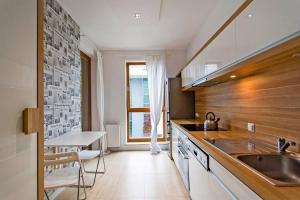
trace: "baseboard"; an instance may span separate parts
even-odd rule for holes
[[[127,144],[120,147],[116,148],[107,148],[111,151],[150,151],[150,147],[148,146],[151,144]],[[169,146],[168,142],[163,144],[159,144],[159,146],[160,146],[162,150],[168,150]]]

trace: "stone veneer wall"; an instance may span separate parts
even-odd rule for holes
[[[45,53],[44,62],[44,95],[45,113],[44,117],[45,121],[45,140],[46,140],[77,130],[81,130],[81,69],[79,43],[80,39],[80,28],[76,22],[72,18],[61,6],[56,0],[45,0],[45,9],[44,20],[45,24],[44,31],[44,49]]]

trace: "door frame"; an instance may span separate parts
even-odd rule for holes
[[[144,62],[126,62],[126,96],[127,94],[126,101],[126,112],[127,120],[126,124],[127,128],[126,127],[127,133],[127,143],[142,142],[150,142],[151,140],[151,138],[130,138],[129,117],[130,119],[129,113],[132,112],[149,112],[150,114],[150,108],[131,108],[130,105],[130,86],[129,69],[130,65],[146,65],[146,63]],[[165,113],[165,97],[163,100],[163,106],[162,110],[163,114],[163,137],[161,138],[157,138],[157,141],[160,142],[165,142],[166,140],[166,132]]]
[[[86,54],[84,52],[80,51],[80,58],[82,59],[86,59],[88,62],[88,88],[89,92],[88,97],[89,95],[88,110],[88,118],[89,116],[88,125],[88,129],[91,130],[92,130],[92,117],[91,102],[92,104],[91,97],[91,92],[92,94],[91,87],[91,57],[90,57]]]
[[[44,24],[44,0],[37,0],[37,105],[39,112],[39,122],[37,136],[37,200],[44,200],[44,83],[43,85],[44,79]]]

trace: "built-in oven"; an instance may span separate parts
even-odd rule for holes
[[[189,189],[189,159],[187,142],[188,140],[187,136],[186,136],[178,130],[177,129],[173,129],[172,132],[172,148],[173,158],[176,165],[183,180],[185,186],[188,191]]]
[[[185,146],[179,145],[178,148],[178,166],[179,164],[178,168],[183,180],[185,186],[188,191],[189,189],[189,156],[188,154]]]

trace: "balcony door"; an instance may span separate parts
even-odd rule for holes
[[[146,66],[145,62],[127,62],[126,65],[127,89],[127,142],[150,142],[151,130],[150,105],[149,98],[149,93],[147,73]],[[165,133],[164,112],[164,108],[161,114],[161,118],[160,122],[158,126],[158,141],[165,141]]]

